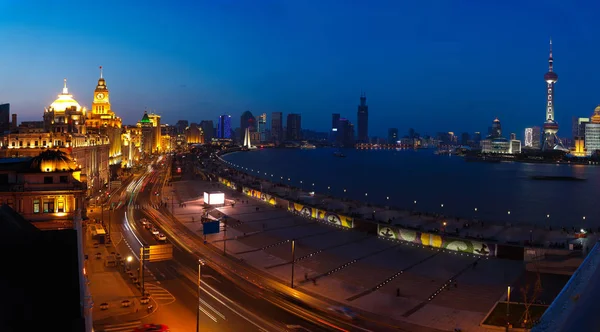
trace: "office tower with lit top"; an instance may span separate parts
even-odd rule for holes
[[[224,139],[230,139],[231,137],[231,116],[226,114],[224,115],[219,116],[219,119],[217,127],[217,138]]]
[[[282,112],[272,112],[271,121],[271,141],[277,145],[280,144],[283,140],[283,121]]]
[[[552,40],[550,40],[549,58],[548,60],[549,68],[548,72],[544,75],[544,79],[547,85],[546,90],[547,97],[546,100],[546,119],[543,126],[544,136],[543,150],[566,150],[557,136],[557,133],[559,128],[558,124],[555,120],[554,103],[554,86],[558,79],[558,75],[553,70],[553,61]]]
[[[366,95],[363,91],[360,98],[360,105],[358,106],[357,119],[357,138],[359,143],[369,143],[368,130],[368,107],[366,103]]]

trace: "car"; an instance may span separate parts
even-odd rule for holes
[[[148,229],[149,230],[153,228],[153,225],[148,221],[144,226],[144,228]]]
[[[144,325],[135,329],[134,332],[148,332],[152,331],[163,332],[170,332],[169,327],[163,324],[144,324]]]
[[[349,320],[355,320],[357,317],[356,313],[353,312],[353,311],[346,307],[340,306],[332,306],[327,309],[337,315]]]
[[[158,229],[156,228],[152,228],[151,232],[152,232],[153,235],[159,235],[160,233]]]
[[[167,239],[165,235],[161,233],[157,235],[157,240],[162,241],[166,241]]]
[[[147,219],[146,218],[142,218],[140,221],[143,226],[146,227],[146,225],[150,224],[149,223]]]

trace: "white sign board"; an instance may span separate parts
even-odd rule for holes
[[[223,205],[225,202],[225,198],[224,193],[220,192],[204,192],[204,203],[210,205]]]

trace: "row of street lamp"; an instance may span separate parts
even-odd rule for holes
[[[254,169],[234,164],[221,158],[220,158],[222,162],[241,169],[247,171],[254,172]],[[301,190],[303,190],[303,185],[304,181],[300,179]],[[328,194],[331,189],[331,186],[327,185]],[[477,213],[479,208],[475,207],[473,212]],[[511,210],[507,210],[507,215],[511,216]],[[343,192],[347,194],[347,189],[343,187]],[[444,203],[440,204],[440,208],[444,209]],[[286,178],[284,176],[279,176],[282,181]],[[390,200],[390,196],[386,196],[386,200],[388,201]],[[550,218],[550,214],[546,214],[546,218],[548,219]],[[414,200],[413,202],[416,207],[417,201],[418,200]],[[287,176],[287,181],[290,182],[291,178]],[[315,183],[312,183],[313,190],[314,192]],[[586,220],[586,216],[583,216],[582,219],[584,221]],[[365,191],[365,197],[368,197],[368,193]],[[258,170],[255,171],[259,174],[262,173]],[[264,171],[264,175],[268,175],[268,173]],[[273,177],[274,177],[274,174],[269,174]]]

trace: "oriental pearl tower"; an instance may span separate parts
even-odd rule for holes
[[[559,150],[568,151],[562,144],[560,140],[556,135],[559,128],[558,124],[555,120],[554,111],[554,86],[558,79],[558,75],[553,70],[552,40],[550,38],[549,59],[548,58],[549,66],[549,71],[544,75],[544,79],[547,85],[546,112],[546,120],[543,126],[544,134],[544,139],[543,150]]]

